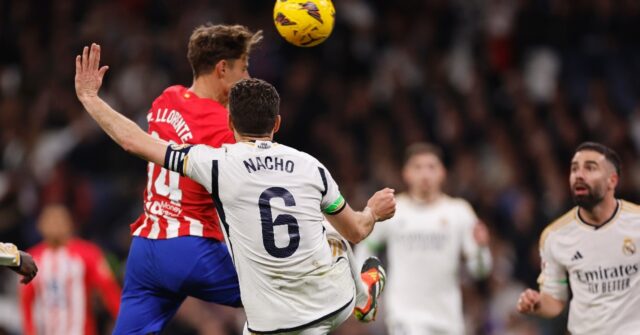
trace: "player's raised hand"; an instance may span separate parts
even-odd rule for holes
[[[77,96],[81,100],[97,96],[98,91],[102,84],[103,77],[108,69],[108,66],[104,66],[100,67],[100,45],[93,43],[90,48],[86,46],[83,49],[82,55],[76,55],[76,64],[75,87]]]
[[[395,195],[394,197],[395,189],[385,188],[375,193],[368,201],[367,205],[371,210],[376,221],[382,221],[386,220],[390,218],[395,214],[396,206]]]
[[[540,300],[540,292],[530,289],[526,289],[520,296],[517,303],[517,311],[524,314],[534,312],[538,308]]]

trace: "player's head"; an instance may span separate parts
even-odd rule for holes
[[[232,129],[240,135],[261,137],[262,136],[271,136],[278,130],[280,123],[279,106],[280,102],[280,98],[276,89],[266,81],[254,78],[241,80],[232,86],[229,96],[229,105],[230,125]]]
[[[614,196],[615,189],[618,183],[621,170],[621,162],[617,153],[611,149],[602,144],[593,142],[585,142],[578,146],[571,162],[570,175],[570,184],[572,197],[577,205],[586,209],[591,209],[602,201],[607,196]]]
[[[442,161],[442,153],[440,148],[428,143],[416,143],[411,145],[406,149],[404,163],[402,173],[403,178],[408,187],[410,192],[418,192],[424,194],[431,194],[440,192],[446,176],[446,170]]]
[[[58,204],[50,204],[45,206],[42,210],[38,220],[38,229],[46,243],[53,245],[60,245],[65,243],[73,234],[73,221],[70,213],[65,206]]]
[[[248,68],[249,55],[253,46],[262,40],[262,31],[252,32],[247,27],[239,25],[213,25],[209,23],[195,28],[189,40],[187,56],[192,68],[194,78],[206,75],[213,75],[225,84],[227,89],[236,82],[241,79],[249,77]]]

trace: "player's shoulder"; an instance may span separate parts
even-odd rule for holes
[[[154,104],[156,103],[169,101],[174,100],[178,97],[183,95],[187,92],[187,88],[181,85],[174,85],[168,87],[155,99]]]
[[[67,247],[71,250],[84,256],[92,257],[101,254],[101,249],[97,245],[92,242],[88,241],[78,238],[73,238],[68,242]]]
[[[26,250],[25,251],[34,257],[39,257],[39,255],[43,253],[47,246],[46,245],[44,242],[41,242],[31,247]]]
[[[575,222],[576,216],[577,207],[574,207],[550,223],[543,231],[540,238],[540,247],[542,247],[548,238],[553,235],[561,232],[568,227],[570,227],[571,223]]]
[[[275,143],[274,145],[274,149],[286,155],[289,155],[296,158],[296,159],[318,165],[323,166],[315,157],[305,152],[289,146],[283,144]]]
[[[188,161],[194,158],[199,159],[203,159],[207,160],[215,157],[219,159],[220,158],[224,157],[224,154],[237,145],[235,144],[224,144],[219,148],[215,148],[211,146],[204,144],[196,144],[192,145],[172,145],[172,150],[182,150],[182,148],[187,147],[189,151],[188,157],[184,158]]]
[[[637,204],[629,201],[624,200],[620,200],[621,212],[624,213],[633,215],[640,216],[640,205]]]
[[[442,202],[450,206],[471,210],[472,208],[471,204],[465,199],[463,198],[447,195],[446,194],[442,196]]]
[[[473,208],[469,202],[465,199],[458,197],[451,196],[444,193],[438,203],[439,207],[444,210],[456,213],[468,215],[475,216],[475,212]]]

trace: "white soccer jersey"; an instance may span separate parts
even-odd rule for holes
[[[479,275],[488,273],[491,266],[491,257],[488,248],[479,248],[473,237],[473,226],[479,221],[471,207],[465,200],[443,196],[434,203],[426,204],[415,201],[405,194],[398,196],[395,216],[387,223],[376,225],[372,233],[358,249],[359,258],[363,257],[363,246],[370,252],[380,249],[386,243],[388,264],[388,283],[385,289],[385,308],[387,312],[387,322],[392,333],[410,334],[408,327],[419,330],[415,334],[463,334],[464,330],[458,272],[461,256],[465,256],[469,270]]]
[[[637,334],[640,330],[640,274],[640,254],[636,247],[640,242],[640,206],[619,199],[615,215],[601,227],[595,227],[587,224],[579,217],[577,207],[568,212],[545,229],[540,240],[540,246],[543,270],[539,278],[540,290],[558,299],[566,301],[568,297],[568,284],[570,284],[573,295],[570,303],[568,329],[573,335],[600,334],[614,335]]]
[[[255,141],[224,145],[219,149],[199,145],[180,151],[168,150],[165,166],[182,173],[203,185],[213,196],[233,257],[240,283],[241,296],[247,317],[249,330],[254,333],[279,332],[298,329],[330,316],[348,307],[354,296],[354,284],[347,259],[334,261],[322,224],[323,213],[334,214],[343,209],[346,204],[335,182],[325,167],[311,156],[286,146],[265,141]],[[184,161],[179,159],[189,149]]]

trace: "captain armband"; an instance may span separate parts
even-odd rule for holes
[[[188,159],[188,152],[192,149],[193,145],[183,144],[181,145],[173,144],[168,146],[166,151],[164,163],[164,167],[169,170],[174,171],[179,173],[183,176],[185,175]]]

